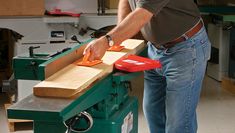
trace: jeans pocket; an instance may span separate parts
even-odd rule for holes
[[[194,44],[192,43],[190,39],[189,39],[185,41],[177,44],[173,47],[165,50],[165,55],[171,55],[177,53],[183,53],[189,51],[190,51],[194,48]]]
[[[196,53],[194,48],[186,48],[188,49],[183,49],[176,51],[175,51],[172,53],[167,53],[166,56],[168,59],[167,61],[169,61],[169,64],[172,66],[170,67],[178,68],[186,66],[190,64],[190,62],[192,62],[196,57]]]
[[[167,87],[168,91],[179,91],[186,88],[192,81],[192,73],[194,66],[195,59],[196,57],[196,53],[195,49],[187,49],[189,50],[180,51],[179,53],[179,51],[169,56],[167,64],[164,69],[165,69],[164,74],[167,78]]]
[[[202,49],[204,56],[204,60],[207,61],[210,59],[211,51],[211,44],[209,40],[207,39],[205,40],[204,38],[202,41],[201,39],[201,43],[200,41],[202,48]]]
[[[179,53],[184,53],[188,51],[192,51],[192,48],[181,48],[179,49],[169,49],[165,50],[164,55],[170,56],[171,55]]]

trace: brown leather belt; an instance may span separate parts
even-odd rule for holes
[[[177,44],[178,43],[182,42],[188,39],[189,38],[190,38],[198,32],[199,32],[202,27],[203,27],[203,23],[201,19],[194,27],[185,33],[185,34],[178,38],[170,42],[166,43],[162,45],[164,48],[170,48]]]

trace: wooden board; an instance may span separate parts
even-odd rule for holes
[[[117,60],[126,55],[130,54],[134,54],[139,52],[143,50],[145,46],[145,44],[143,40],[128,39],[121,44],[126,47],[125,48],[125,49],[120,52],[113,52],[107,51],[104,57],[102,58],[103,62],[101,64],[91,67],[78,66],[74,63],[70,64],[61,70],[51,76],[45,80],[34,86],[34,95],[44,97],[49,97],[70,98],[75,98],[77,97],[74,97],[79,95],[78,93],[82,92],[86,89],[95,81],[99,79],[104,77],[113,71],[113,65]]]
[[[83,52],[86,46],[86,43],[85,45],[78,47],[80,48],[70,53],[65,56],[61,57],[58,59],[46,65],[45,70],[45,79],[49,78],[51,76],[55,73],[67,66],[67,65],[72,63],[75,61],[73,60],[78,60],[78,59],[83,57]]]

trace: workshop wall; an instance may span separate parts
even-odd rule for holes
[[[45,10],[44,5],[44,0],[0,0],[0,16],[39,16],[44,15]]]

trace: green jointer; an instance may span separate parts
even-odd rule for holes
[[[103,133],[138,133],[138,101],[136,97],[129,96],[128,92],[130,88],[130,80],[140,75],[140,73],[125,73],[116,70],[104,78],[96,82],[91,88],[76,99],[44,98],[31,95],[11,106],[7,110],[8,118],[15,119],[22,119],[33,120],[34,133],[73,133],[77,132],[94,133],[102,132]],[[48,58],[35,56],[35,58],[28,57],[15,57],[13,62],[14,62],[15,77],[18,79],[43,80],[45,79],[45,69],[47,65],[67,55],[80,47],[82,45],[79,45],[53,57]],[[146,55],[146,49],[139,54]],[[33,64],[34,66],[29,66]]]
[[[91,39],[81,44],[79,44],[61,53],[54,56],[51,56],[47,53],[39,53],[33,54],[33,57],[30,57],[28,53],[28,55],[20,55],[13,58],[13,68],[15,79],[32,80],[43,80],[46,78],[46,74],[45,70],[48,65],[49,64],[56,61],[61,59],[62,57],[66,56],[71,53],[75,51],[81,47],[83,45],[93,40],[94,39]]]
[[[112,74],[97,83],[90,89],[78,98],[74,100],[66,99],[62,99],[42,98],[31,95],[16,104],[12,106],[8,109],[8,118],[17,119],[28,119],[34,121],[34,133],[64,133],[67,129],[63,122],[79,113],[85,111],[89,113],[92,117],[94,122],[90,130],[85,133],[97,133],[97,131],[101,131],[104,133],[122,133],[123,128],[127,123],[123,120],[127,119],[131,119],[132,127],[131,131],[126,133],[137,133],[138,127],[138,102],[136,97],[130,97],[128,94],[128,81],[132,78],[137,76],[137,73],[129,74],[119,74],[115,73],[117,74]],[[82,128],[79,123],[77,124],[78,128]],[[88,127],[85,124],[84,127]]]

